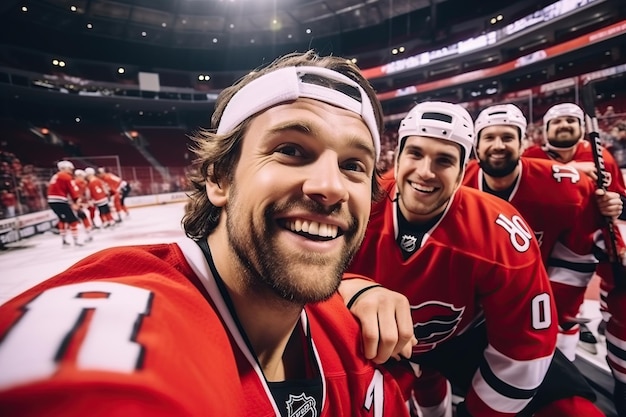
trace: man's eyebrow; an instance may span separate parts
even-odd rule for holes
[[[315,129],[308,123],[302,121],[296,120],[291,120],[289,121],[282,122],[272,127],[268,130],[270,134],[280,133],[284,131],[293,130],[303,133],[308,134],[314,133]]]
[[[459,156],[454,153],[442,151],[438,151],[435,156],[438,157],[444,157],[449,158],[455,161],[459,159]],[[404,148],[407,150],[419,151],[423,153],[424,153],[423,147],[418,145],[408,145]]]
[[[303,121],[292,120],[290,121],[283,122],[271,127],[268,131],[270,135],[275,134],[279,134],[283,132],[292,130],[301,133],[309,135],[315,135],[316,128],[313,125]],[[369,154],[375,160],[375,150],[371,136],[368,136],[368,140],[365,140],[361,137],[355,136],[350,136],[348,139],[348,146],[358,148]]]

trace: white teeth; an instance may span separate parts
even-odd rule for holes
[[[338,227],[333,225],[299,219],[294,221],[291,220],[286,222],[286,226],[292,231],[297,232],[304,232],[312,235],[316,235],[322,237],[327,237],[336,238],[338,231]]]
[[[427,192],[429,193],[434,191],[435,189],[435,187],[431,187],[417,186],[416,184],[412,184],[413,188],[419,191],[423,192]]]

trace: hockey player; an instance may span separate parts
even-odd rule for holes
[[[85,173],[89,191],[93,204],[97,207],[101,223],[101,227],[105,229],[110,227],[114,227],[116,223],[111,213],[109,202],[109,198],[106,191],[105,192],[106,186],[96,175],[95,169],[91,167],[86,167]]]
[[[397,339],[401,347],[406,337],[404,314],[407,305],[397,299],[399,293],[407,297],[417,341],[410,361],[420,363],[421,370],[413,375],[399,371],[397,364],[392,367],[409,397],[411,387],[422,416],[450,416],[450,390],[446,378],[466,396],[457,409],[457,416],[494,417],[522,415],[549,416],[599,416],[603,415],[587,398],[594,399],[594,394],[576,368],[555,347],[557,330],[556,313],[548,276],[541,262],[540,249],[531,229],[512,205],[501,199],[462,185],[464,170],[473,147],[474,129],[471,117],[461,106],[442,102],[423,102],[415,106],[401,122],[394,175],[381,180],[388,197],[374,204],[363,244],[344,277],[340,290],[350,309],[361,322],[366,353],[373,357],[375,352],[393,345]]]
[[[93,240],[91,233],[93,229],[93,223],[91,213],[86,211],[90,205],[90,198],[88,188],[88,184],[85,171],[81,169],[76,169],[74,172],[74,180],[79,190],[79,194],[81,202],[76,211],[76,214],[82,223],[86,234],[85,242],[89,242]]]
[[[543,147],[534,146],[524,151],[523,156],[553,160],[572,165],[589,175],[595,180],[597,176],[594,163],[592,145],[584,139],[585,133],[585,115],[581,108],[573,103],[561,103],[549,108],[543,118],[544,134],[547,141]],[[605,260],[601,260],[596,271],[601,280],[601,310],[603,318],[599,332],[604,334],[604,327],[612,329],[606,333],[608,362],[616,382],[615,387],[614,401],[620,415],[626,415],[626,337],[626,289],[615,290],[613,272],[610,264]],[[626,197],[626,187],[619,167],[610,153],[603,148],[602,155],[608,176],[604,178],[606,189],[618,193],[624,201]],[[626,212],[622,211],[617,219],[626,220]],[[596,340],[587,338],[587,342],[594,342]]]
[[[72,238],[75,246],[82,246],[83,244],[79,239],[79,221],[75,213],[79,203],[79,190],[73,178],[74,165],[69,161],[64,160],[57,163],[58,172],[53,175],[49,182],[47,190],[47,201],[49,206],[58,217],[58,227],[60,235],[62,239],[62,245],[66,247],[71,245],[67,238],[68,230]]]
[[[377,367],[359,352],[360,328],[336,292],[344,269],[363,238],[376,185],[373,174],[380,150],[381,108],[375,93],[354,64],[338,57],[320,57],[311,52],[289,55],[247,76],[218,96],[211,129],[198,133],[196,154],[201,161],[192,174],[194,188],[182,222],[189,238],[178,243],[109,249],[94,255],[0,307],[0,415],[86,416],[260,416],[407,416],[407,410],[396,382],[383,368]]]
[[[127,187],[127,183],[118,176],[110,172],[107,172],[104,167],[99,167],[96,174],[98,178],[102,180],[107,186],[110,192],[110,198],[112,199],[118,222],[122,222],[122,213],[123,211],[128,218],[129,213],[127,207],[122,203],[127,194],[123,195]]]
[[[595,197],[596,188],[591,179],[573,167],[550,161],[520,157],[527,124],[526,119],[519,108],[512,104],[490,106],[479,113],[475,123],[477,160],[469,162],[463,183],[507,200],[517,208],[532,229],[540,245],[543,260],[550,278],[557,308],[559,328],[557,346],[569,360],[574,361],[578,339],[578,325],[576,317],[582,304],[587,286],[595,271],[597,260],[593,253],[595,232],[603,227],[603,216],[618,216],[622,210],[622,202],[618,193],[608,192]]]

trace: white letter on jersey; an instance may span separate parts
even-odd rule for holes
[[[510,240],[515,249],[519,252],[524,252],[529,249],[532,235],[533,236],[529,228],[519,216],[515,215],[510,219],[500,213],[496,221],[496,223],[505,229],[510,235]]]
[[[551,324],[551,319],[550,298],[548,294],[544,293],[538,295],[533,298],[532,303],[532,325],[534,329],[539,330],[549,328]]]
[[[98,370],[129,373],[134,371],[139,363],[143,348],[133,340],[143,315],[149,312],[151,292],[137,287],[111,282],[88,282],[49,289],[25,306],[25,313],[6,334],[0,346],[0,388],[16,385],[51,376],[57,370],[57,361],[62,358],[64,349],[69,342],[87,310],[95,310],[77,356],[76,368],[86,370]],[[103,298],[82,298],[81,293],[104,293]]]
[[[384,393],[384,378],[381,372],[377,368],[367,390],[364,404],[364,408],[370,412],[374,407],[374,417],[383,417]]]
[[[572,166],[562,165],[553,165],[552,168],[553,172],[553,176],[557,182],[562,182],[562,179],[566,178],[570,178],[571,182],[575,184],[580,181],[580,173],[577,169]]]

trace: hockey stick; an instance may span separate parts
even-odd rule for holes
[[[592,82],[587,82],[582,89],[582,104],[588,119],[591,121],[588,131],[589,138],[591,143],[593,157],[597,173],[596,185],[598,189],[601,189],[606,192],[606,187],[604,181],[607,175],[605,163],[602,153],[602,149],[597,118],[595,114],[595,89]],[[611,218],[605,217],[605,224],[608,237],[605,241],[607,246],[606,250],[612,269],[615,287],[626,288],[626,282],[625,271],[622,265],[617,249],[617,240],[614,228],[614,224]]]

